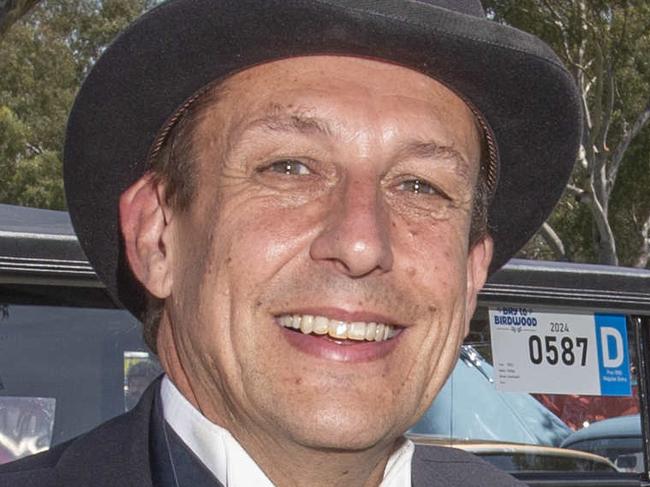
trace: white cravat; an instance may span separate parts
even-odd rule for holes
[[[166,375],[161,384],[161,394],[164,418],[175,432],[225,487],[273,487],[273,484],[237,441],[227,430],[209,421],[183,396]],[[411,487],[411,461],[414,450],[414,444],[408,439],[401,447],[392,454],[388,461],[380,487]]]

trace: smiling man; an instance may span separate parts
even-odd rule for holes
[[[279,485],[363,485],[381,480],[389,454],[397,448],[403,432],[423,414],[454,365],[475,304],[476,293],[485,280],[492,249],[491,238],[484,234],[468,245],[474,192],[479,173],[480,137],[475,118],[464,102],[441,84],[413,70],[381,62],[348,57],[296,57],[251,68],[229,78],[195,119],[192,143],[197,183],[186,210],[165,203],[165,179],[145,176],[122,195],[121,206],[127,254],[137,277],[152,295],[165,301],[157,342],[161,363],[182,395],[210,421],[228,430]],[[329,466],[312,471],[298,466],[317,464],[322,457]]]
[[[427,409],[453,369],[482,285],[532,234],[552,209],[570,172],[579,137],[580,108],[571,80],[549,49],[531,36],[486,20],[479,3],[471,1],[219,1],[173,0],[143,16],[108,49],[84,83],[71,116],[66,145],[66,183],[71,214],[85,251],[114,296],[144,321],[145,335],[167,374],[152,386],[132,412],[45,454],[4,468],[0,485],[321,486],[505,486],[519,483],[469,454],[445,448],[416,447],[402,435]]]

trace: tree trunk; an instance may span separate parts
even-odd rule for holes
[[[564,261],[568,260],[565,248],[563,243],[560,237],[555,231],[549,224],[545,222],[540,229],[540,234],[544,240],[554,253],[556,260]]]
[[[592,166],[592,172],[590,176],[590,189],[593,196],[590,201],[590,205],[594,223],[594,242],[599,264],[618,266],[618,259],[616,249],[615,237],[608,220],[608,212],[609,196],[605,190],[606,182],[604,171],[604,165],[602,161],[598,161],[597,171]],[[593,161],[591,165],[597,165]]]

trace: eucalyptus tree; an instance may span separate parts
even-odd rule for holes
[[[76,92],[88,70],[102,51],[118,32],[155,2],[151,0],[46,0],[38,1],[0,0],[0,24],[5,30],[0,30],[0,170],[0,202],[60,209],[65,207],[62,177],[62,150],[67,116]]]
[[[495,19],[537,34],[546,40],[560,55],[569,68],[581,92],[585,118],[582,147],[573,176],[562,202],[539,234],[538,240],[528,247],[528,253],[545,253],[538,245],[541,238],[554,256],[571,260],[583,260],[615,265],[620,263],[645,267],[648,263],[648,238],[650,231],[650,192],[647,185],[650,162],[646,148],[650,148],[648,125],[650,117],[650,4],[645,0],[486,0],[484,4]]]

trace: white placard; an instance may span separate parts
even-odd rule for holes
[[[496,389],[504,391],[567,394],[627,396],[631,394],[628,348],[625,316],[609,314],[583,314],[532,309],[527,307],[500,307],[489,310]]]

